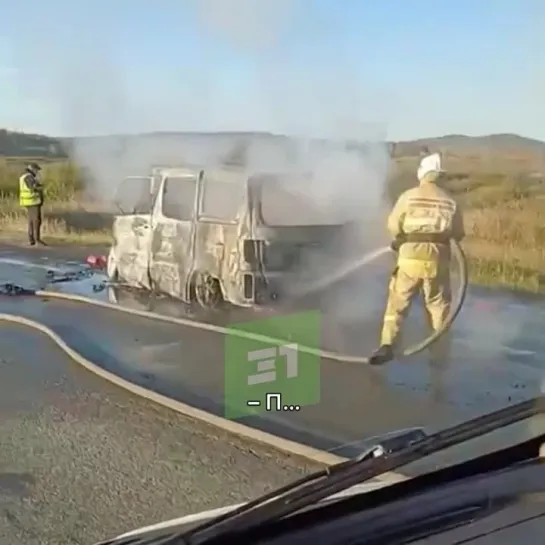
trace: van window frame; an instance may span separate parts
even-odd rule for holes
[[[346,222],[341,220],[329,221],[325,221],[323,220],[310,222],[296,223],[289,222],[276,224],[276,222],[270,222],[265,210],[263,205],[265,201],[266,193],[264,189],[266,183],[266,179],[260,179],[257,185],[259,186],[258,195],[256,198],[256,214],[262,226],[274,229],[295,228],[303,228],[319,226],[325,226],[340,225]],[[296,194],[286,190],[285,194],[288,195],[292,194],[295,196]],[[283,192],[281,185],[280,187],[280,193]]]
[[[220,218],[209,214],[204,214],[204,200],[208,180],[214,183],[221,183],[227,185],[236,185],[221,180],[208,178],[205,172],[201,180],[201,186],[198,209],[197,222],[206,223],[228,225],[237,225],[240,221],[238,217],[231,219]],[[241,205],[249,201],[245,192],[247,193],[247,184],[245,180],[242,180],[243,187],[242,194]]]
[[[198,201],[200,198],[201,190],[200,192],[201,177],[199,173],[195,173],[190,176],[186,175],[169,175],[167,174],[163,176],[160,185],[159,183],[160,189],[156,197],[157,201],[160,193],[161,199],[159,209],[160,215],[162,218],[172,221],[178,221],[184,223],[190,223],[195,221],[198,216]],[[181,219],[165,214],[165,202],[167,195],[166,189],[168,188],[167,183],[173,179],[181,180],[185,179],[194,183],[195,189],[190,217],[186,219]]]
[[[151,191],[152,181],[150,176],[125,176],[117,188],[116,193],[114,199],[114,203],[118,209],[116,215],[121,217],[132,216],[139,216],[152,215],[154,208],[154,199]],[[131,212],[127,212],[123,211],[119,203],[119,199],[117,199],[118,194],[124,183],[128,185],[130,181],[134,181],[136,180],[148,180],[148,186],[149,198],[148,202],[147,211],[145,212],[135,210],[136,206],[133,206],[133,210]],[[138,205],[138,199],[134,202]]]

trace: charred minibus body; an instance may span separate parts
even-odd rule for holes
[[[244,170],[225,168],[210,170],[196,168],[174,169],[156,169],[151,177],[125,178],[118,191],[117,205],[121,213],[114,220],[114,240],[108,259],[108,273],[111,278],[133,286],[168,295],[188,303],[196,302],[204,307],[212,307],[224,302],[243,307],[270,304],[287,296],[289,286],[305,279],[311,265],[308,256],[338,248],[344,227],[341,223],[320,223],[312,217],[318,216],[302,195],[290,191],[283,176],[268,174],[249,176]]]

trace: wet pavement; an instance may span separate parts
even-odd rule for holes
[[[453,348],[451,361],[445,369],[432,368],[423,354],[379,368],[321,359],[321,397],[319,403],[296,412],[282,412],[242,418],[246,423],[286,437],[322,448],[332,449],[399,428],[422,425],[431,431],[459,421],[540,394],[543,378],[541,353],[545,347],[540,335],[545,309],[541,299],[479,289],[470,289],[465,305],[452,330]],[[88,358],[138,383],[198,407],[219,414],[224,412],[224,376],[225,338],[220,334],[86,306],[77,303],[35,299],[3,298],[0,302],[0,311],[23,315],[44,323],[63,336],[68,343]],[[377,262],[353,285],[346,283],[319,303],[322,311],[321,348],[366,355],[374,348],[386,287],[388,263]],[[58,268],[57,274],[81,269],[81,262],[71,263],[48,250],[32,256],[18,250],[6,250],[0,254],[0,281],[25,282],[33,287],[45,287],[50,279],[47,271]],[[188,316],[188,310],[179,303],[163,299],[150,300],[147,295],[132,291],[107,289],[97,293],[92,289],[105,279],[98,274],[76,281],[55,284],[46,288],[86,295],[130,307],[178,316]],[[256,313],[238,310],[229,314],[207,315],[211,322],[226,323],[255,319]],[[419,320],[410,320],[406,336],[413,341],[422,336]],[[274,310],[272,314],[288,314],[294,310],[287,307]],[[352,454],[355,449],[343,448],[339,453]],[[19,261],[32,262],[24,266]]]

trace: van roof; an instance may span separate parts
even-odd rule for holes
[[[152,169],[152,175],[161,175],[175,177],[195,176],[203,170],[206,178],[227,183],[235,183],[248,182],[252,179],[259,180],[264,180],[288,177],[296,173],[277,171],[260,171],[252,172],[237,166],[225,165],[214,167],[208,167],[201,165],[189,165],[185,167],[155,166]],[[133,177],[141,177],[139,176],[130,176]]]
[[[205,179],[209,179],[215,181],[219,181],[227,183],[237,183],[246,182],[248,178],[248,173],[242,169],[225,166],[208,168],[204,166],[200,166],[179,167],[155,167],[154,172],[161,175],[173,177],[196,176],[199,172],[204,171]]]
[[[163,175],[169,177],[192,177],[197,176],[202,169],[196,168],[162,168],[157,172]]]

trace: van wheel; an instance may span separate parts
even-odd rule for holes
[[[194,277],[193,284],[193,291],[196,302],[203,308],[211,309],[212,308],[217,308],[223,301],[223,297],[220,285],[218,280],[206,272],[197,272]]]

